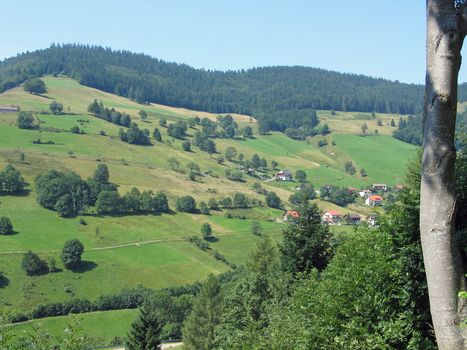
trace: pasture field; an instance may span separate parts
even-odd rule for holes
[[[137,316],[139,310],[114,310],[116,311],[94,312],[77,316],[80,321],[80,330],[79,334],[86,335],[91,335],[101,344],[110,344],[115,337],[122,337],[128,333],[132,322]],[[54,337],[63,336],[67,325],[72,321],[69,316],[60,316],[25,322],[20,324],[15,325],[15,333],[20,335],[25,332],[31,332],[33,326],[37,327],[41,330],[45,330],[49,335]],[[106,324],[106,328],[101,326]]]
[[[4,271],[7,278],[0,290],[0,302],[15,311],[25,312],[40,304],[77,298],[95,299],[105,293],[112,293],[141,284],[152,289],[182,285],[205,279],[210,273],[227,272],[231,268],[213,257],[213,250],[219,251],[230,263],[243,264],[260,238],[251,233],[251,222],[259,221],[265,233],[280,241],[283,224],[275,221],[283,215],[282,211],[265,207],[229,210],[234,218],[226,218],[227,210],[213,212],[209,215],[177,213],[158,215],[94,216],[91,212],[83,217],[87,225],[79,224],[80,218],[60,218],[57,213],[43,208],[37,203],[34,187],[35,177],[51,169],[67,172],[74,171],[86,180],[99,164],[104,163],[109,167],[110,181],[118,185],[121,194],[135,187],[141,190],[164,191],[168,196],[170,207],[174,209],[176,197],[189,194],[199,202],[231,196],[236,192],[244,192],[249,198],[257,197],[264,202],[264,196],[258,195],[251,189],[254,182],[260,182],[265,189],[277,192],[288,208],[287,200],[297,186],[297,182],[263,181],[245,174],[242,182],[229,181],[224,174],[227,169],[233,170],[239,166],[238,162],[217,163],[216,159],[231,145],[248,160],[256,153],[270,164],[273,160],[279,163],[278,168],[292,171],[303,169],[316,189],[325,184],[360,187],[383,182],[392,185],[400,182],[406,163],[414,154],[415,148],[389,136],[394,128],[389,126],[391,119],[398,121],[399,115],[379,114],[374,119],[367,113],[317,111],[322,123],[327,123],[333,132],[329,135],[312,137],[304,141],[293,140],[278,132],[258,135],[256,121],[249,116],[232,114],[240,127],[251,125],[256,137],[247,140],[215,139],[218,153],[211,156],[195,147],[189,152],[182,151],[182,141],[168,136],[166,128],[158,126],[162,117],[171,122],[196,116],[216,120],[216,114],[152,104],[142,105],[128,99],[83,86],[68,77],[43,77],[49,91],[43,96],[30,95],[18,87],[0,94],[0,106],[14,105],[34,113],[41,130],[22,130],[15,127],[16,113],[0,114],[0,169],[11,163],[20,171],[28,184],[28,192],[20,196],[0,196],[0,216],[10,217],[16,234],[0,237],[0,270]],[[157,127],[162,135],[163,143],[155,142],[150,146],[129,145],[118,138],[119,126],[87,114],[87,107],[96,98],[105,105],[129,113],[142,129],[147,128],[151,133]],[[106,344],[116,335],[125,334],[136,310],[83,314],[83,330],[89,329],[95,335],[104,339]],[[29,278],[20,267],[22,254],[31,249],[45,259],[53,258],[58,262],[59,272]],[[60,262],[60,251],[65,241],[77,237],[85,246],[82,269],[74,272],[64,269]],[[186,240],[190,235],[201,237],[200,228],[205,221],[211,224],[215,238],[209,243],[212,250],[202,251]],[[317,199],[320,208],[367,214],[369,209],[358,204],[343,208]],[[66,324],[66,317],[40,320],[51,333],[59,332]],[[379,118],[383,123],[377,136],[359,137],[362,123],[367,123],[371,135]],[[63,104],[67,115],[51,115],[47,108],[53,99]],[[202,170],[195,182],[189,179],[186,164],[194,161]],[[358,172],[352,176],[344,171],[344,164],[351,159]],[[171,170],[168,161],[173,156],[180,162],[178,171]],[[143,122],[137,114],[142,109],[148,113],[148,119]],[[72,134],[69,129],[77,125],[85,134]],[[199,130],[198,126],[188,130],[187,141]],[[269,167],[264,173],[272,177],[277,170]],[[318,140],[328,140],[328,146],[318,147]],[[335,227],[336,232],[347,231],[350,227]],[[361,177],[358,171],[363,168],[369,176]],[[17,326],[21,332],[27,324]],[[32,143],[40,138],[42,144]],[[20,160],[20,154],[24,154],[25,160]]]

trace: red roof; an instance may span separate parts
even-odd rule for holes
[[[328,213],[332,215],[333,216],[341,216],[341,213],[339,211],[333,210],[327,210],[326,213]]]
[[[294,210],[291,210],[286,212],[286,216],[291,216],[295,218],[299,218],[300,216],[299,212]]]
[[[371,197],[370,195],[369,200],[374,201],[381,201],[384,199],[380,196],[376,195],[372,196]]]

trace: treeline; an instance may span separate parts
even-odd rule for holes
[[[140,103],[153,102],[173,106],[219,113],[242,113],[257,116],[264,131],[303,127],[309,123],[309,111],[313,109],[413,114],[420,110],[423,93],[423,86],[396,82],[353,74],[345,74],[314,68],[295,66],[291,67],[281,66],[255,68],[246,70],[224,72],[195,69],[186,65],[167,62],[142,54],[137,54],[126,51],[114,51],[108,48],[75,44],[54,45],[46,49],[24,53],[0,62],[0,92],[17,86],[29,78],[46,74],[65,74],[74,78],[84,85],[133,99]],[[467,95],[467,86],[460,85],[459,97]]]
[[[120,129],[119,136],[122,141],[127,142],[131,144],[150,145],[150,133],[148,129],[140,130],[138,124],[133,122],[129,114],[118,111],[113,108],[108,108],[104,106],[102,102],[98,102],[96,99],[88,106],[88,112],[93,115],[99,118],[115,124],[129,128],[128,130]]]
[[[423,113],[419,113],[415,115],[410,115],[406,118],[400,118],[397,129],[393,132],[393,136],[399,140],[419,146],[421,146],[422,142],[423,122]],[[458,113],[456,119],[456,135],[460,135],[466,130],[467,120],[467,111],[463,111],[462,113]],[[457,137],[456,142],[456,148],[459,149],[461,141]]]
[[[167,198],[164,193],[159,193],[155,194],[151,191],[145,191],[140,193],[138,189],[134,188],[129,192],[122,196],[118,193],[116,185],[109,182],[109,174],[108,167],[104,164],[99,164],[92,177],[84,181],[78,174],[73,172],[69,173],[65,173],[55,170],[51,170],[44,174],[37,177],[35,182],[38,202],[41,206],[58,212],[59,216],[66,217],[75,216],[85,211],[88,207],[95,206],[97,214],[161,213],[170,211]]]

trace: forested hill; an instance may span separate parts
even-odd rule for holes
[[[306,120],[311,109],[315,109],[412,114],[420,109],[423,92],[422,85],[406,84],[359,75],[338,73],[320,69],[296,66],[291,67],[281,66],[257,68],[238,71],[210,71],[193,68],[187,65],[166,62],[143,54],[136,54],[126,51],[114,51],[108,48],[71,44],[67,45],[53,45],[49,48],[32,52],[27,52],[0,62],[0,92],[19,85],[29,77],[38,75],[59,73],[71,76],[84,85],[131,98],[141,102],[153,102],[173,106],[219,113],[235,112],[257,116],[265,130],[276,130],[283,131],[287,128],[308,127]]]

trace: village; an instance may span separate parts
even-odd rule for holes
[[[398,184],[391,188],[388,184],[375,183],[368,187],[359,189],[352,187],[343,189],[356,198],[357,203],[365,206],[371,208],[371,212],[365,215],[354,212],[349,212],[345,214],[338,210],[334,209],[326,209],[321,215],[322,222],[329,225],[366,225],[370,227],[376,227],[378,224],[379,212],[383,211],[384,196],[388,194],[392,202],[399,191],[403,190],[403,185]],[[277,181],[294,181],[292,173],[287,170],[281,170],[275,174],[274,179]],[[292,220],[296,220],[300,218],[300,214],[298,210],[286,210],[281,219],[282,222],[287,222]],[[303,186],[297,186],[296,190],[300,191]],[[320,191],[316,190],[317,197],[320,195]]]

